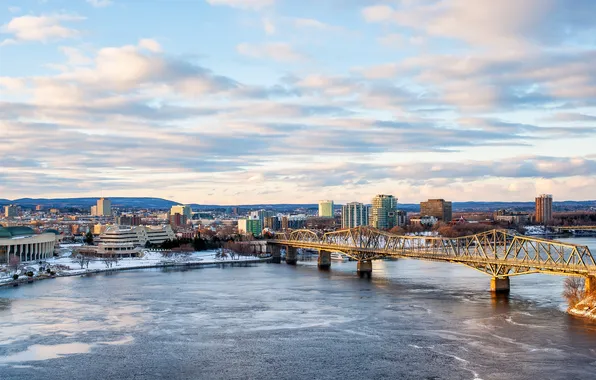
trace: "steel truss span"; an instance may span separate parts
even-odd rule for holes
[[[582,276],[596,276],[596,262],[588,247],[579,245],[513,234],[503,230],[494,230],[473,235],[455,238],[410,236],[400,236],[368,227],[357,227],[320,235],[310,230],[297,230],[290,233],[279,233],[268,243],[299,248],[341,252],[358,261],[374,260],[386,257],[411,258],[438,261],[444,261],[463,264],[494,277],[505,277],[535,273]]]

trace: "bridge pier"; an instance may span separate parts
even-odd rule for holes
[[[495,277],[491,278],[491,292],[499,294],[508,294],[510,291],[510,281],[509,277]]]
[[[281,262],[281,247],[277,245],[268,245],[268,246],[271,251],[272,259],[271,257],[271,262],[273,263],[280,264]]]
[[[331,266],[331,251],[319,250],[318,263],[318,268],[322,270],[329,270]]]
[[[286,263],[289,265],[296,265],[297,261],[297,248],[288,246],[286,249]]]
[[[596,293],[596,276],[588,276],[586,277],[585,278],[585,283],[584,288],[586,295]]]
[[[357,272],[359,276],[359,277],[363,278],[365,276],[369,278],[371,278],[372,274],[372,261],[368,260],[364,260],[366,261],[358,261],[357,264]]]

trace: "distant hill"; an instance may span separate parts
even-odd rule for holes
[[[29,209],[40,204],[46,208],[54,207],[58,208],[75,207],[87,208],[95,205],[98,198],[56,198],[52,199],[42,198],[23,198],[14,200],[0,199],[0,206],[11,204],[16,204]],[[534,210],[534,202],[471,202],[453,202],[453,211],[490,211],[499,209]],[[167,199],[146,197],[110,197],[113,206],[123,208],[168,209],[179,203]],[[289,212],[300,208],[305,209],[318,209],[318,204],[259,204],[224,206],[220,205],[209,205],[191,204],[192,209],[196,211],[217,210],[224,210],[232,207],[236,207],[246,210],[269,209],[281,212]],[[567,201],[553,202],[554,211],[561,211],[596,208],[596,200],[588,201]],[[409,212],[420,212],[419,204],[412,204],[400,203],[397,208]],[[336,208],[341,207],[337,203]]]
[[[41,205],[47,208],[53,207],[57,208],[72,207],[90,207],[96,204],[98,198],[55,198],[51,199],[43,198],[23,198],[12,200],[0,199],[0,205],[15,204],[25,207],[33,207],[37,205]],[[140,197],[110,197],[113,207],[134,208],[166,209],[180,203],[160,198]]]

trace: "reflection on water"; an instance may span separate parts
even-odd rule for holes
[[[563,277],[543,275],[518,276],[511,279],[510,297],[490,295],[490,277],[461,265],[411,260],[374,261],[372,279],[357,279],[355,262],[333,262],[331,271],[318,272],[315,261],[302,262],[296,266],[266,264],[243,267],[214,268],[183,271],[151,269],[39,282],[22,287],[0,289],[0,357],[2,380],[27,378],[114,379],[208,378],[213,379],[244,378],[277,379],[348,378],[535,379],[591,378],[596,360],[596,325],[566,316],[561,295]]]
[[[41,345],[33,345],[28,347],[27,350],[16,353],[8,356],[0,357],[0,364],[24,362],[45,360],[58,358],[63,355],[88,353],[92,345],[83,343],[68,343],[70,344],[51,345],[47,346]]]

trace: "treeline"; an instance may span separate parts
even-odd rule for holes
[[[424,227],[417,225],[403,227],[395,227],[389,230],[390,233],[401,235],[416,233],[420,233],[426,231],[433,231],[444,237],[458,237],[476,234],[494,229],[503,228],[498,225],[491,225],[476,223],[465,223],[450,225],[440,222],[431,227]]]
[[[247,237],[240,235],[230,235],[223,237],[216,234],[203,236],[199,233],[193,238],[177,238],[172,240],[170,239],[158,244],[153,244],[149,242],[146,243],[145,248],[152,249],[160,249],[191,248],[195,251],[215,250],[216,249],[226,248],[230,243],[234,243],[247,240]]]

